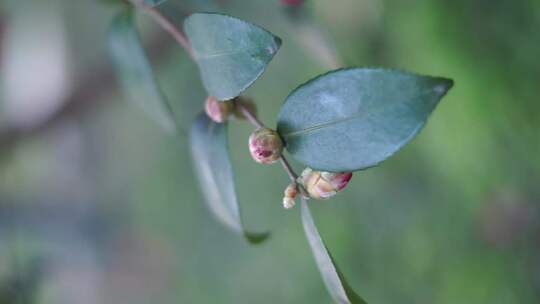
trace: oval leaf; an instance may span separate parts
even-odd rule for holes
[[[359,295],[355,293],[345,279],[345,278],[338,268],[320,235],[316,227],[312,216],[308,206],[306,200],[302,198],[301,209],[301,217],[305,233],[314,256],[315,260],[324,282],[332,298],[336,303],[345,304],[364,304],[366,303]]]
[[[135,103],[149,114],[151,118],[158,123],[168,131],[174,131],[176,126],[173,114],[170,106],[157,84],[150,64],[144,53],[136,27],[132,9],[126,9],[115,17],[110,28],[109,37],[109,47],[116,70],[124,92],[127,96],[127,98]]]
[[[215,97],[219,100],[226,100],[231,99],[239,95],[251,85],[262,73],[281,45],[281,40],[269,32],[257,26],[236,18],[221,14],[205,13],[196,13],[187,18],[184,23],[184,30],[191,43],[195,58],[199,67],[204,85],[210,95]]]
[[[287,150],[297,159],[309,167],[320,170],[337,172],[358,170],[374,166],[391,156],[413,138],[420,130],[439,101],[453,85],[453,80],[437,77],[422,76],[400,71],[383,69],[351,68],[334,71],[318,77],[302,85],[290,94],[280,111],[278,122],[278,132],[286,143]]]
[[[205,113],[201,113],[196,119],[192,126],[190,136],[191,146],[195,172],[201,186],[203,194],[209,208],[212,212],[221,222],[234,231],[244,235],[250,243],[259,243],[265,240],[269,235],[269,233],[253,233],[245,231],[242,222],[234,184],[234,175],[228,153],[227,123],[220,124],[213,122]]]

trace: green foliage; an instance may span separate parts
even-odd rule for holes
[[[300,86],[287,97],[278,117],[277,130],[284,141],[287,149],[295,158],[313,169],[332,172],[355,171],[374,166],[388,158],[410,141],[421,129],[440,100],[454,84],[452,80],[439,77],[423,76],[401,71],[376,68],[349,68],[338,70],[319,76]],[[239,95],[260,76],[281,45],[281,40],[262,28],[229,16],[210,13],[196,13],[185,19],[184,28],[201,74],[202,81],[208,93],[220,100],[229,100]],[[252,233],[245,230],[236,193],[233,171],[228,151],[228,124],[215,122],[202,112],[192,125],[190,136],[191,151],[196,175],[202,188],[205,200],[212,213],[226,226],[254,244],[262,242],[268,238],[269,233]],[[167,121],[168,106],[153,79],[151,70],[142,50],[134,25],[131,11],[126,11],[115,19],[111,32],[111,49],[116,62],[121,71],[123,83],[134,100],[144,101],[143,106],[160,122]],[[301,216],[306,236],[325,284],[333,300],[339,303],[367,303],[353,291],[338,268],[317,230],[305,198],[302,198]],[[163,1],[144,1],[153,6]]]
[[[345,304],[364,304],[366,303],[350,286],[343,275],[338,268],[320,235],[315,224],[306,201],[302,199],[301,208],[301,216],[304,229],[307,239],[324,282],[332,298],[336,303]]]
[[[302,85],[289,95],[279,114],[278,131],[286,143],[287,150],[297,159],[309,167],[319,170],[336,172],[361,170],[376,165],[391,156],[413,138],[420,130],[439,101],[453,85],[452,80],[438,77],[422,76],[400,71],[383,69],[352,68],[334,71],[315,78]]]
[[[118,14],[114,19],[110,28],[109,37],[109,49],[120,81],[127,98],[142,108],[155,121],[168,131],[173,132],[177,128],[171,108],[157,84],[150,64],[144,53],[136,26],[132,9],[128,8]]]
[[[191,43],[194,54],[200,70],[203,83],[209,94],[220,100],[226,100],[231,99],[239,95],[251,85],[263,72],[268,64],[280,47],[282,40],[267,31],[257,26],[236,18],[220,14],[198,13],[192,15],[185,20],[184,29]]]
[[[218,219],[229,228],[236,232],[244,235],[249,242],[254,244],[262,242],[269,237],[269,233],[253,233],[245,231],[242,223],[240,211],[235,188],[233,171],[229,157],[228,148],[227,123],[218,124],[212,121],[205,113],[201,113],[196,119],[191,129],[190,137],[191,149],[195,171],[202,189],[202,191],[209,208]]]
[[[538,98],[540,39],[540,1],[309,1],[305,11],[292,11],[273,1],[178,0],[165,2],[157,8],[178,26],[190,11],[219,11],[243,16],[283,37],[287,49],[259,81],[247,91],[257,101],[262,121],[271,126],[288,91],[338,61],[354,66],[396,66],[430,75],[452,76],[459,83],[438,107],[419,137],[393,160],[376,169],[356,173],[348,188],[330,201],[308,203],[318,229],[346,277],[365,299],[377,304],[538,303],[538,246],[540,159],[540,104]],[[60,117],[77,123],[51,128],[33,128],[33,132],[13,133],[6,124],[2,188],[2,240],[0,282],[26,275],[25,257],[37,251],[47,256],[46,269],[36,303],[76,303],[81,289],[67,290],[56,274],[68,272],[82,288],[89,283],[103,303],[131,302],[182,303],[332,303],[317,271],[295,209],[286,211],[279,209],[280,190],[287,182],[278,165],[260,169],[248,157],[246,142],[249,126],[244,122],[229,122],[229,144],[240,204],[253,212],[242,214],[248,227],[277,229],[273,240],[261,248],[245,249],[242,238],[225,228],[217,231],[198,191],[186,139],[160,135],[153,125],[136,120],[109,85],[98,81],[111,63],[102,54],[103,24],[108,24],[113,12],[128,1],[110,0],[115,6],[98,6],[96,1],[1,1],[2,76],[9,76],[13,55],[29,49],[27,33],[49,24],[39,17],[53,12],[64,39],[48,35],[41,62],[52,59],[48,46],[64,45],[67,63],[78,67],[65,85],[78,98],[66,100],[69,110],[74,99],[78,108]],[[175,112],[178,123],[190,125],[206,95],[195,66],[164,33],[156,33],[151,16],[142,12],[136,16],[145,19],[140,30],[156,36],[147,41],[162,47],[150,61],[156,64],[154,71]],[[16,89],[38,91],[37,80],[47,81],[50,73],[37,73],[36,80]],[[2,82],[2,110],[10,104],[9,83]],[[39,70],[33,60],[25,60],[20,69]],[[24,288],[7,288],[8,293],[24,293]],[[93,265],[95,253],[106,265]],[[66,292],[76,299],[57,299]],[[83,237],[72,225],[82,225]],[[80,246],[85,254],[77,254],[73,246]],[[125,281],[126,265],[132,279]],[[331,50],[339,49],[334,62]],[[330,52],[320,48],[327,42]]]

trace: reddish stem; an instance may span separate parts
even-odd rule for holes
[[[154,8],[144,4],[138,4],[133,1],[137,0],[129,0],[135,5],[140,7],[144,10],[166,31],[173,36],[173,37],[186,51],[192,59],[196,59],[189,41],[182,32],[175,27],[170,21],[157,10]],[[306,198],[307,196],[305,190],[302,186],[297,184],[295,180],[299,177],[294,171],[285,157],[281,154],[280,158],[280,162],[287,173],[292,183],[295,183],[297,187]],[[236,103],[236,105],[249,122],[258,128],[262,128],[266,126],[257,118],[255,114],[249,111],[245,106],[240,103]]]
[[[149,14],[164,30],[170,34],[189,55],[193,59],[195,59],[193,51],[188,39],[181,31],[177,29],[175,25],[171,22],[155,8],[147,5],[143,3],[136,3],[135,0],[130,0],[132,4],[141,8]]]

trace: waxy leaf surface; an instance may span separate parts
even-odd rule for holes
[[[110,28],[109,35],[109,47],[113,62],[121,84],[127,98],[141,108],[155,121],[168,131],[175,131],[176,125],[172,111],[165,97],[158,86],[150,64],[144,52],[135,23],[133,10],[131,8],[123,11],[115,17]]]
[[[317,229],[307,203],[306,200],[302,199],[301,206],[301,216],[304,229],[307,239],[326,287],[335,303],[344,304],[365,304],[366,302],[357,294],[352,289],[345,279],[345,278],[338,268],[320,235]]]
[[[453,85],[453,80],[439,77],[423,76],[397,70],[362,68],[350,68],[333,71],[315,78],[297,88],[287,98],[280,111],[278,119],[278,132],[285,141],[288,152],[299,161],[314,169],[336,172],[359,170],[374,166],[391,156],[413,138],[421,129],[440,100]]]
[[[184,29],[191,44],[195,58],[200,70],[203,83],[209,94],[220,100],[226,100],[231,99],[239,95],[251,85],[262,73],[281,45],[281,40],[269,32],[262,28],[242,20],[226,15],[211,13],[196,13],[187,18],[184,23]]]
[[[227,123],[218,124],[212,121],[205,113],[201,113],[196,119],[191,128],[190,137],[191,149],[194,169],[202,190],[206,203],[213,214],[225,225],[234,231],[245,236],[250,243],[259,243],[265,240],[269,235],[269,233],[254,233],[248,232],[244,229],[235,188],[234,175],[228,152]]]

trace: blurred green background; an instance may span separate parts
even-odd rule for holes
[[[120,95],[107,52],[107,28],[117,9],[106,1],[32,0],[4,0],[0,4],[0,303],[331,303],[302,231],[298,209],[284,210],[281,206],[282,191],[289,181],[279,165],[260,166],[250,159],[246,143],[252,127],[243,121],[231,123],[231,148],[244,220],[252,230],[272,230],[271,240],[255,248],[217,223],[206,209],[193,174],[186,134],[168,135]],[[538,303],[540,299],[540,188],[540,59],[540,2],[536,0],[407,0],[308,0],[301,9],[288,9],[277,0],[170,0],[159,8],[178,23],[192,11],[217,11],[237,16],[265,27],[283,39],[283,46],[262,77],[246,93],[256,100],[262,121],[273,126],[281,103],[293,88],[314,76],[339,66],[382,66],[453,78],[457,84],[441,103],[420,135],[397,155],[376,168],[356,173],[346,190],[332,200],[312,203],[312,210],[323,238],[354,289],[370,303]],[[185,132],[206,98],[196,68],[183,51],[143,13],[138,18],[147,48],[159,79]],[[302,165],[292,162],[298,172]]]

